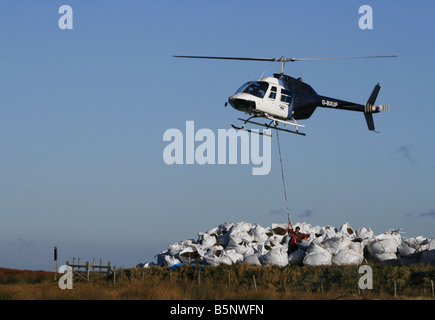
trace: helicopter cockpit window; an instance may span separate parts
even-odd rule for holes
[[[267,89],[268,89],[269,83],[264,81],[257,81],[249,84],[242,92],[244,93],[251,94],[257,97],[262,98],[263,98],[266,93]]]
[[[281,101],[284,102],[289,103],[290,105],[292,98],[292,92],[284,89],[281,89]]]
[[[249,81],[247,82],[240,87],[235,93],[235,94],[240,93],[251,83],[253,82],[251,81]]]
[[[270,91],[269,98],[272,99],[276,99],[277,90],[278,89],[274,86],[271,87],[271,93]]]

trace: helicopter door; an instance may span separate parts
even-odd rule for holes
[[[283,88],[281,88],[280,97],[279,101],[276,101],[278,108],[279,116],[286,118],[289,116],[289,108],[291,107],[292,99],[292,92]]]
[[[282,117],[284,116],[286,117],[288,113],[287,105],[282,104],[277,98],[279,98],[278,94],[278,90],[276,86],[271,86],[270,92],[268,97],[268,101],[266,105],[269,106],[266,108],[270,110],[266,111],[273,114],[276,116]]]

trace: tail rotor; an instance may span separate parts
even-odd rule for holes
[[[390,112],[390,108],[389,104],[387,104],[376,106],[369,103],[366,103],[364,110],[364,112],[365,114],[376,113],[380,111],[382,111],[388,113]]]
[[[381,105],[377,107],[379,111],[380,110],[384,112],[388,113],[390,112],[390,108],[389,104],[383,104],[385,105]]]

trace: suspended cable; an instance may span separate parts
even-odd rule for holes
[[[278,132],[279,130],[275,129],[276,133],[278,145],[279,155],[280,159],[281,173],[283,185],[285,200],[288,217],[289,226],[293,229],[290,219],[290,214],[288,205],[288,201],[286,187],[285,181],[284,174],[282,159],[281,151],[280,146],[279,134]],[[275,127],[276,129],[276,124]]]

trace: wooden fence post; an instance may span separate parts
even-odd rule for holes
[[[54,250],[54,281],[58,280],[57,279],[57,248],[55,245]]]
[[[431,280],[432,294],[432,298],[435,298],[434,289],[434,284],[433,280]]]
[[[87,280],[89,280],[89,272],[90,270],[89,263],[90,262],[86,261],[86,268]]]
[[[253,281],[256,292],[257,291],[257,287],[256,282],[255,275],[253,275]]]

